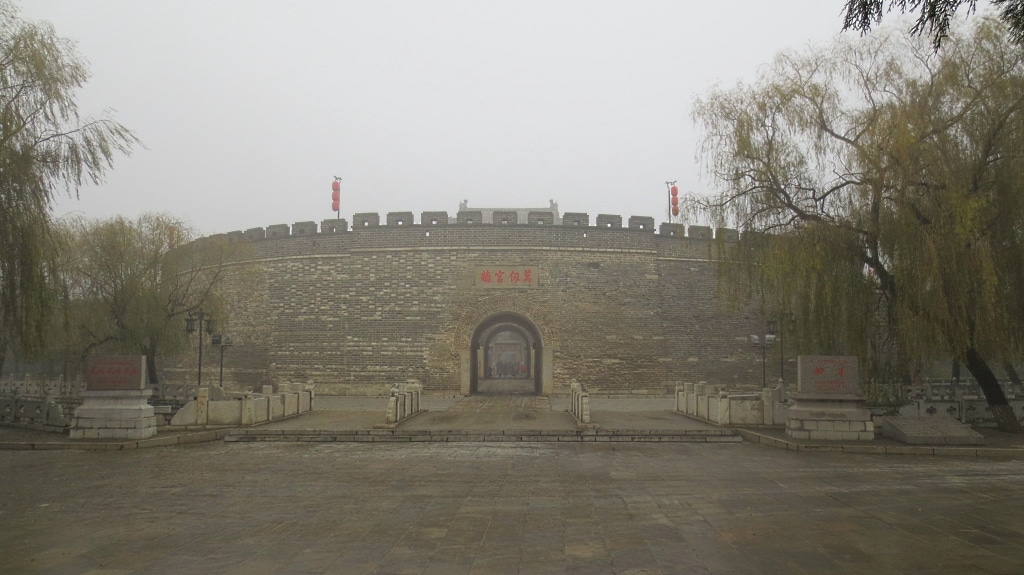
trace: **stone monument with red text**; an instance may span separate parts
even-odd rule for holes
[[[82,392],[83,404],[75,410],[70,433],[72,439],[142,439],[156,436],[157,425],[153,407],[147,402],[153,391],[147,387],[146,356],[90,356],[86,364],[86,390]]]
[[[874,428],[870,413],[864,406],[865,399],[860,389],[857,356],[799,356],[797,392],[789,394],[795,403],[788,410],[786,434],[795,439],[822,440],[874,440]]]

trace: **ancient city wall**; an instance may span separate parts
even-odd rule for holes
[[[748,342],[748,335],[763,329],[763,322],[751,309],[732,314],[716,303],[718,245],[710,228],[664,224],[656,231],[653,219],[599,215],[593,225],[587,214],[564,213],[562,225],[551,225],[550,214],[530,214],[529,223],[518,223],[515,212],[494,215],[510,223],[481,224],[476,212],[460,212],[452,225],[445,212],[427,212],[416,225],[410,212],[389,213],[382,224],[378,214],[355,214],[351,230],[344,219],[257,228],[227,235],[250,244],[245,261],[232,262],[222,294],[228,309],[222,323],[236,344],[225,353],[225,387],[239,388],[284,382],[312,384],[320,394],[383,394],[395,383],[421,383],[427,393],[458,393],[462,357],[480,323],[497,314],[513,314],[533,324],[549,352],[553,393],[568,393],[573,378],[595,393],[668,393],[683,381],[712,381],[732,388],[761,386],[761,356]],[[481,270],[531,270],[531,286],[481,283]],[[195,354],[164,360],[162,377],[169,381],[195,378]],[[219,357],[214,350],[204,358],[204,377],[215,377]],[[738,239],[734,230],[717,230],[717,237],[729,243]],[[769,373],[778,373],[778,356],[769,365]]]

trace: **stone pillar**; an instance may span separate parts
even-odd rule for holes
[[[731,424],[730,400],[727,392],[723,390],[720,390],[718,396],[718,406],[717,423],[720,425],[727,425]]]
[[[247,395],[242,398],[241,425],[253,425],[255,421],[254,399],[250,396]]]
[[[208,422],[209,408],[209,388],[203,387],[197,391],[197,425],[205,426]]]
[[[398,407],[397,398],[394,394],[388,397],[388,403],[385,420],[389,424],[397,423],[399,417],[398,414]]]
[[[774,425],[774,407],[773,394],[771,389],[763,389],[762,392],[763,418],[763,423],[766,425]]]
[[[553,351],[547,347],[542,350],[541,396],[548,396],[551,394],[553,385]]]
[[[460,393],[464,396],[469,396],[471,391],[471,353],[469,349],[460,351]]]
[[[706,385],[703,381],[695,385],[695,411],[694,415],[701,418],[707,419],[707,399],[705,391]]]
[[[529,373],[533,374],[536,378],[536,364],[537,358],[536,351],[535,347],[531,346],[529,350]]]

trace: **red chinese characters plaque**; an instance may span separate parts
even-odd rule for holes
[[[830,394],[860,394],[858,365],[857,356],[798,356],[798,391],[802,393]]]
[[[481,288],[496,289],[526,289],[538,287],[539,283],[539,270],[537,266],[519,265],[494,265],[477,267],[474,270],[474,285]]]
[[[145,356],[137,356],[104,355],[87,357],[86,368],[86,383],[88,391],[104,391],[141,390],[146,388],[147,382],[147,376]]]

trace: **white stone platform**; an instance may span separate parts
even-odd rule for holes
[[[140,439],[154,437],[157,433],[157,424],[153,406],[148,404],[148,399],[152,393],[148,388],[143,390],[83,391],[81,395],[84,401],[75,411],[70,432],[71,439],[92,439],[105,438]]]

